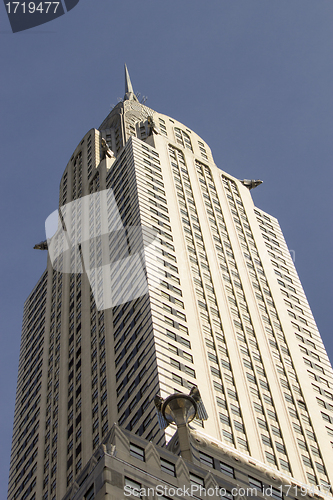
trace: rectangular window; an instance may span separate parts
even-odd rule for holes
[[[265,453],[267,462],[272,464],[276,465],[276,463],[275,458],[273,454],[267,451]]]
[[[268,416],[272,419],[277,420],[275,412],[271,410],[267,410],[267,412]]]
[[[280,458],[280,464],[282,469],[287,471],[290,472],[290,467],[287,461]]]
[[[172,374],[172,378],[173,380],[181,385],[183,385],[183,382],[181,377],[173,373]]]
[[[277,451],[281,453],[286,454],[285,448],[284,445],[278,442],[275,442],[276,447]]]
[[[172,358],[170,358],[170,364],[180,370],[180,363],[176,360],[175,360]]]
[[[254,478],[250,476],[248,476],[249,485],[252,487],[257,488],[255,489],[262,493],[263,487],[262,483],[261,481]]]
[[[145,461],[145,453],[144,449],[132,443],[130,443],[130,455],[142,461]]]
[[[222,462],[220,462],[220,468],[221,472],[233,478],[234,478],[234,468],[230,466],[229,465]]]
[[[321,474],[326,474],[326,473],[325,469],[323,465],[317,462],[315,462],[317,469]]]
[[[224,393],[223,387],[222,385],[215,381],[213,381],[214,389],[219,392]]]
[[[265,435],[261,435],[262,441],[264,445],[271,447],[272,445],[271,446],[271,441],[269,437]]]
[[[194,485],[199,485],[204,487],[204,479],[190,472],[190,483]]]
[[[306,473],[307,475],[307,477],[310,484],[314,484],[315,485],[317,484],[316,477],[312,474],[308,472]]]
[[[175,477],[176,475],[175,469],[175,465],[172,463],[166,460],[161,458],[161,470]]]
[[[278,489],[272,488],[272,495],[271,495],[273,499],[277,500],[281,500],[283,497],[282,492]]]
[[[219,414],[221,423],[225,424],[226,425],[230,426],[230,420],[228,416],[221,413]]]
[[[261,414],[265,413],[263,411],[262,405],[259,403],[254,402],[253,404],[255,411],[259,412],[257,413],[263,413]]]
[[[234,421],[234,425],[236,430],[240,432],[245,433],[244,427],[242,423],[235,420]]]
[[[194,378],[196,378],[195,372],[196,371],[191,368],[185,365],[184,369],[186,373],[193,377]]]
[[[85,500],[93,500],[95,498],[94,491],[94,485],[93,483],[86,493],[84,497]]]
[[[208,466],[209,467],[214,468],[214,461],[213,457],[210,456],[204,453],[200,452],[199,453],[200,461],[204,464]]]
[[[282,437],[279,428],[271,424],[271,430],[273,434],[281,438]]]
[[[258,417],[257,419],[259,427],[265,429],[266,431],[267,429],[268,431],[267,426],[266,422]]]
[[[125,477],[125,481],[124,483],[125,489],[127,493],[131,493],[133,496],[137,497],[139,496],[139,492],[141,488],[141,484],[127,477]]]
[[[215,377],[221,378],[219,369],[211,366],[210,368],[211,370],[212,375],[217,376]]]

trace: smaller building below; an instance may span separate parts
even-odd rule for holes
[[[220,442],[201,432],[192,429],[191,434],[193,461],[184,460],[180,455],[177,431],[166,449],[160,447],[114,424],[103,444],[99,447],[62,500],[119,500],[139,498],[166,500],[199,499],[224,500],[263,499],[269,500],[300,499],[308,500],[315,498],[319,499],[332,498],[328,494],[313,487],[299,482],[287,475],[277,471],[224,443]]]

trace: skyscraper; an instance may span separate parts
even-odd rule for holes
[[[62,241],[48,237],[49,256],[47,268],[25,303],[14,424],[8,499],[60,499],[99,446],[113,422],[159,445],[165,445],[175,430],[160,431],[153,401],[156,394],[166,397],[174,392],[187,392],[194,386],[198,387],[209,416],[207,422],[193,421],[193,426],[210,436],[305,483],[329,488],[333,480],[333,386],[332,369],[277,220],[254,206],[250,192],[260,182],[237,179],[216,167],[209,146],[193,132],[177,121],[154,111],[138,101],[125,68],[126,86],[124,100],[113,109],[99,128],[90,130],[76,148],[61,178],[57,232],[65,235]],[[133,268],[140,271],[133,280]]]

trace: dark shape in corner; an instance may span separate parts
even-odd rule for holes
[[[10,2],[4,0],[6,10],[13,33],[24,31],[41,25],[49,22],[65,14],[65,11],[61,2],[38,2],[40,1],[32,2],[24,2],[20,3],[14,2]],[[78,4],[80,0],[64,0],[67,11],[68,12],[74,8]]]
[[[81,0],[64,0],[65,2],[66,7],[67,11],[67,12],[74,8],[79,2]]]

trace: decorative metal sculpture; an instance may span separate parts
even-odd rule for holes
[[[181,393],[175,393],[164,400],[164,399],[157,395],[155,396],[154,401],[160,429],[165,429],[168,425],[172,423],[177,425],[177,427],[188,424],[190,422],[195,418],[202,420],[208,420],[208,415],[204,405],[199,391],[197,387],[192,387],[189,395]]]
[[[250,190],[260,185],[264,181],[258,180],[251,180],[245,179],[241,181],[242,184]]]
[[[32,248],[42,250],[47,250],[48,248],[47,240],[46,240],[44,241],[43,241],[37,244]]]

